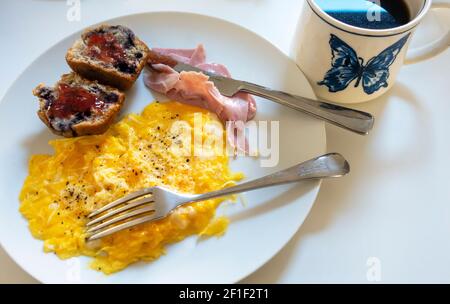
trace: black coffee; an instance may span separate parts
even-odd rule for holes
[[[370,29],[386,29],[398,27],[407,23],[410,21],[410,15],[409,10],[404,0],[328,0],[315,0],[319,7],[329,15],[338,20],[347,24],[358,27]]]

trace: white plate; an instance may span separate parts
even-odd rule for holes
[[[0,144],[1,169],[0,174],[0,241],[4,248],[17,263],[35,278],[43,282],[122,283],[230,283],[239,281],[263,265],[283,247],[298,229],[307,215],[316,197],[320,186],[320,182],[309,182],[301,184],[275,187],[244,194],[246,204],[226,204],[219,208],[218,213],[228,215],[232,221],[225,236],[199,242],[194,236],[169,247],[166,255],[151,263],[138,263],[118,273],[108,276],[92,270],[88,266],[89,259],[83,257],[62,261],[53,254],[44,254],[42,241],[34,239],[29,232],[26,221],[19,212],[18,195],[27,172],[27,162],[31,154],[52,152],[46,142],[53,137],[36,115],[37,101],[30,91],[40,82],[51,84],[58,80],[60,75],[70,70],[64,59],[65,51],[81,33],[77,33],[68,37],[49,49],[27,68],[8,91],[0,106],[0,129],[2,133]],[[314,94],[305,77],[291,60],[267,41],[242,27],[214,18],[194,14],[161,12],[132,15],[109,20],[110,24],[122,24],[130,27],[137,35],[151,46],[190,48],[201,42],[205,45],[209,60],[226,64],[234,76],[271,87],[313,98]],[[266,100],[258,99],[258,112],[255,120],[276,120],[280,122],[280,160],[278,166],[271,168],[260,167],[258,159],[246,158],[238,159],[232,162],[232,169],[243,171],[249,180],[295,164],[324,153],[326,145],[324,123]],[[123,112],[139,112],[155,98],[143,85],[141,78],[127,95],[127,105]]]

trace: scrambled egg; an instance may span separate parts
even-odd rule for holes
[[[208,157],[175,154],[169,147],[187,142],[181,135],[173,132],[172,126],[175,121],[186,121],[193,129],[195,113],[201,113],[202,125],[212,122],[218,122],[216,116],[205,110],[175,102],[160,103],[156,102],[146,107],[141,115],[131,114],[110,128],[105,134],[75,138],[53,140],[49,143],[55,150],[54,155],[32,155],[29,164],[29,174],[24,183],[20,196],[20,211],[29,220],[29,227],[33,236],[44,241],[44,251],[53,252],[63,259],[81,255],[93,256],[92,268],[108,274],[120,270],[137,261],[152,261],[165,253],[165,245],[181,240],[190,235],[221,235],[227,227],[228,221],[224,218],[214,218],[216,208],[222,201],[218,199],[190,204],[179,208],[165,219],[140,225],[92,242],[85,242],[87,215],[92,211],[126,194],[142,188],[157,185],[165,185],[180,192],[193,193],[201,193],[219,189],[232,184],[242,178],[242,174],[232,173],[228,166],[228,158],[226,153],[218,153]],[[215,136],[225,136],[219,132]]]

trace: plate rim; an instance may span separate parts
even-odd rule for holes
[[[263,36],[252,30],[240,24],[215,16],[193,12],[189,12],[174,10],[156,10],[154,11],[140,12],[129,14],[120,15],[93,23],[82,28],[69,33],[52,44],[32,60],[18,75],[7,89],[0,101],[0,107],[4,102],[10,93],[11,89],[15,86],[17,82],[24,74],[28,72],[31,67],[47,53],[53,48],[64,40],[73,35],[78,33],[82,33],[85,29],[99,25],[103,23],[113,22],[118,19],[123,18],[139,16],[166,14],[181,15],[204,18],[220,22],[228,26],[232,26],[237,28],[259,38],[272,47],[281,55],[294,63],[299,71],[304,75],[303,71],[299,67],[291,57],[290,57],[278,47]],[[231,283],[238,283],[254,273],[270,261],[283,250],[286,246],[299,231],[304,222],[308,217],[316,201],[322,185],[322,180],[318,180],[317,183],[313,190],[313,199],[311,204],[307,211],[306,215],[299,227],[290,235],[284,245],[272,253],[268,259],[258,264],[253,271],[241,276]],[[32,271],[31,271],[16,259],[3,244],[2,239],[0,239],[0,245],[3,249],[8,257],[20,268],[34,279],[40,283],[48,283],[38,278]],[[321,121],[321,126],[324,137],[324,145],[322,153],[326,153],[328,143],[327,138],[327,134],[325,126],[325,122]],[[308,80],[307,83],[315,100],[317,97]]]

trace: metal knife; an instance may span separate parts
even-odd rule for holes
[[[200,69],[190,65],[178,62],[173,68],[178,72],[187,71],[201,72],[209,76],[209,80],[213,82],[223,96],[231,97],[240,91],[249,93],[253,95],[259,96],[300,111],[338,126],[362,135],[366,135],[373,128],[374,120],[373,116],[368,113],[337,105],[321,101],[318,101],[294,95],[280,91],[273,90],[259,85],[244,81],[237,80],[217,75]]]

